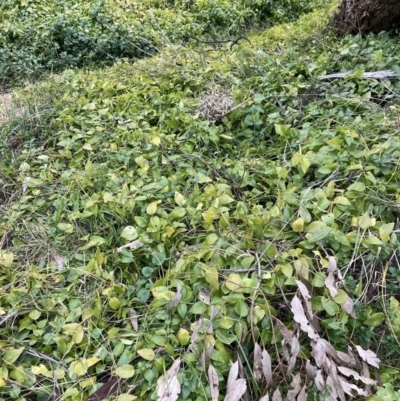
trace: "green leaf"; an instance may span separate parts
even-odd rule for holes
[[[244,317],[248,315],[249,309],[247,305],[246,305],[244,301],[238,301],[235,306],[235,310],[237,314],[241,317]]]
[[[135,370],[133,366],[128,364],[126,364],[117,368],[115,373],[116,373],[117,376],[121,378],[126,379],[133,377],[135,373]]]
[[[97,247],[102,245],[106,243],[106,239],[102,238],[104,237],[95,236],[91,236],[89,242],[84,246],[79,248],[79,250],[85,250],[89,249],[93,247]]]
[[[312,283],[313,287],[320,288],[324,287],[326,279],[326,275],[324,273],[320,272],[316,272],[312,280]]]
[[[375,327],[380,326],[383,322],[385,319],[385,314],[380,312],[379,313],[375,313],[373,314],[368,318],[363,321],[364,324],[368,326]]]
[[[364,192],[365,190],[365,185],[361,182],[357,182],[352,184],[348,187],[348,191]]]
[[[337,315],[340,311],[339,306],[332,300],[322,297],[321,300],[321,302],[322,306],[327,313],[331,316],[333,316]]]
[[[217,338],[224,344],[228,344],[228,345],[237,340],[236,336],[228,331],[223,329],[217,329],[215,333]]]
[[[132,226],[126,226],[122,231],[120,236],[124,241],[125,242],[130,242],[138,238],[138,234],[136,228]]]
[[[362,214],[364,215],[360,217],[359,222],[359,226],[364,230],[365,230],[375,225],[375,219],[371,219],[369,213]]]
[[[347,300],[348,296],[348,295],[344,290],[340,289],[338,289],[338,291],[336,295],[333,299],[337,304],[342,304]]]
[[[17,349],[13,348],[9,348],[11,349],[6,349],[6,350],[2,356],[2,359],[5,363],[10,364],[14,364],[24,350],[24,348],[19,348]]]
[[[41,316],[41,312],[37,310],[34,310],[29,313],[29,317],[33,320],[37,320]]]

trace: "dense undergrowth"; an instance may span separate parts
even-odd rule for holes
[[[69,70],[17,92],[21,112],[1,127],[0,201],[0,349],[0,398],[20,400],[49,400],[52,396],[70,401],[84,400],[114,374],[123,379],[121,400],[157,400],[160,380],[173,361],[182,360],[178,376],[182,400],[212,400],[209,365],[216,369],[221,401],[225,395],[232,362],[241,361],[240,375],[247,381],[247,400],[258,400],[278,389],[290,400],[339,400],[331,369],[336,369],[338,350],[357,361],[352,366],[363,378],[347,377],[342,369],[335,376],[354,385],[354,399],[364,399],[368,392],[373,400],[398,400],[400,309],[397,299],[399,291],[400,143],[399,80],[360,80],[361,72],[389,69],[399,72],[399,35],[375,35],[338,39],[324,30],[328,13],[319,11],[262,32],[255,32],[233,47],[228,43],[217,49],[206,44],[186,47],[166,35],[170,44],[158,42],[159,55],[135,62],[122,59],[109,68],[90,70]],[[217,97],[222,89],[234,100],[233,110],[215,123],[199,117],[198,101],[213,90]],[[380,378],[371,388],[366,365],[349,351],[348,345],[376,353],[382,363],[366,358]],[[272,360],[273,381],[268,390],[264,371],[257,365],[258,345],[269,353]],[[350,78],[327,81],[317,79],[324,73],[355,70]],[[188,2],[170,2],[179,16],[193,9]],[[318,367],[324,357],[320,386],[305,363]],[[313,327],[295,323],[302,308]],[[337,351],[322,352],[327,342]],[[315,321],[307,312],[308,305],[315,314]],[[163,31],[170,22],[163,19]]]
[[[326,0],[302,1],[251,0],[241,1],[208,0],[198,1],[114,1],[101,0],[86,2],[67,0],[57,2],[38,0],[3,0],[1,5],[0,24],[0,85],[15,85],[16,81],[34,80],[47,73],[60,71],[70,68],[90,65],[94,68],[125,58],[135,60],[154,55],[169,41],[197,46],[200,41],[235,39],[252,28],[263,26],[270,26],[295,19],[299,16],[325,4]]]

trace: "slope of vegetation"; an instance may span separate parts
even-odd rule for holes
[[[397,400],[400,375],[398,337],[400,330],[399,280],[400,230],[400,137],[400,80],[361,80],[362,72],[391,69],[399,74],[399,41],[397,33],[338,39],[324,29],[330,15],[324,9],[305,15],[291,23],[283,22],[298,16],[302,1],[286,15],[273,3],[257,9],[255,0],[229,5],[229,11],[244,13],[243,23],[234,28],[225,2],[167,2],[146,3],[120,2],[149,20],[136,26],[156,55],[132,62],[139,54],[111,53],[116,36],[107,36],[98,55],[100,62],[118,59],[113,66],[70,70],[19,90],[15,97],[15,114],[0,127],[0,349],[0,399],[82,401],[102,387],[104,392],[91,400],[117,396],[114,378],[120,378],[120,400],[238,400],[243,389],[248,400],[280,399],[295,400],[359,400]],[[205,30],[213,27],[213,40],[238,34],[264,20],[266,14],[282,24],[266,30],[248,32],[243,41],[212,44],[179,42],[182,35]],[[41,45],[55,43],[45,34],[42,43],[38,32],[23,55],[41,54],[40,69],[69,67],[57,53],[37,52]],[[81,66],[97,61],[84,52],[98,45],[100,25],[93,24],[81,52],[66,52]],[[93,4],[86,2],[70,8],[71,27],[84,30]],[[1,30],[25,7],[40,9],[39,1],[8,2]],[[129,11],[107,14],[121,30],[130,20]],[[324,73],[354,71],[347,79],[319,80]],[[174,36],[172,15],[182,18],[182,32]],[[214,19],[212,4],[226,11]],[[10,49],[3,40],[0,50],[11,55]],[[6,82],[21,83],[10,72]],[[15,62],[4,60],[4,72]]]
[[[294,19],[301,15],[325,4],[326,0],[300,1],[253,0],[241,1],[210,0],[198,1],[112,1],[102,0],[86,2],[79,2],[72,0],[64,0],[59,2],[38,0],[3,0],[0,18],[0,84],[6,84],[27,79],[35,79],[51,71],[56,72],[70,68],[90,65],[94,68],[124,58],[134,60],[154,55],[169,40],[190,45],[193,41],[196,46],[199,40],[208,41],[214,39],[225,40],[235,36],[243,35],[246,30],[260,25],[267,26]]]

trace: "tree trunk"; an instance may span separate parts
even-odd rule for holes
[[[342,0],[339,11],[333,18],[330,25],[334,27],[342,34],[366,34],[370,32],[377,33],[391,28],[395,26],[400,26],[400,0]]]

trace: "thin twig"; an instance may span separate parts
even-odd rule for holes
[[[13,311],[15,312],[11,312],[7,315],[1,320],[0,321],[0,326],[6,322],[6,321],[15,316],[18,314],[18,311]]]
[[[45,354],[38,352],[31,348],[29,348],[24,352],[30,355],[34,356],[38,358],[43,359],[51,363],[51,362],[57,364],[61,366],[65,369],[67,370],[67,367],[61,362]]]

